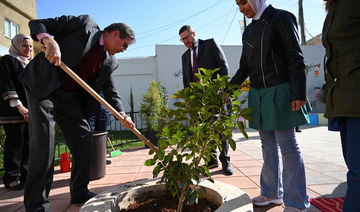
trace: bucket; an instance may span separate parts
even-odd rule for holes
[[[92,157],[91,163],[90,176],[90,180],[96,180],[104,177],[106,173],[106,145],[108,134],[107,132],[94,132],[93,135],[93,142],[92,153],[91,157]]]
[[[150,131],[146,131],[145,130],[144,135],[156,148],[158,145],[158,140],[161,138],[155,135],[159,132],[157,131],[152,130]],[[149,146],[145,144],[145,146],[144,144],[145,148],[150,148]]]
[[[60,156],[60,169],[62,173],[67,172],[71,171],[70,170],[70,166],[71,162],[70,157],[70,153],[62,153]]]

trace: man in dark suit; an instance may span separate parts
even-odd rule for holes
[[[192,28],[192,27],[188,25],[184,25],[179,31],[180,39],[188,49],[182,56],[182,67],[183,81],[184,87],[189,87],[191,82],[197,81],[198,79],[194,74],[199,72],[199,68],[211,69],[220,68],[220,70],[214,74],[213,78],[216,78],[216,74],[223,76],[228,74],[228,64],[224,54],[220,46],[216,43],[214,39],[203,40],[195,38],[195,33]],[[233,170],[230,165],[230,158],[228,155],[229,145],[228,141],[222,142],[222,149],[220,152],[220,156],[219,158],[222,164],[222,169],[226,175],[233,175]],[[217,154],[216,149],[213,149],[212,152],[213,156],[208,164],[208,168],[213,168],[218,167]]]
[[[39,53],[20,75],[19,79],[24,85],[28,99],[29,115],[30,149],[29,170],[25,187],[24,200],[26,211],[50,211],[50,205],[48,197],[53,179],[54,165],[54,130],[55,122],[59,125],[72,155],[72,164],[70,184],[71,204],[83,203],[95,195],[88,190],[92,145],[92,136],[90,126],[86,120],[93,109],[94,99],[62,70],[58,67],[62,61],[66,64],[98,93],[102,91],[107,102],[111,105],[125,117],[124,127],[133,128],[134,124],[130,117],[126,116],[119,96],[115,88],[111,74],[119,66],[113,54],[125,51],[129,45],[133,43],[135,39],[134,31],[127,25],[122,23],[112,24],[101,31],[93,19],[86,15],[76,17],[72,16],[63,16],[54,18],[35,20],[29,22],[32,38],[47,46],[46,53]]]

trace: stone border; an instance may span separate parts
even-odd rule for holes
[[[143,180],[114,187],[99,194],[87,201],[80,210],[80,212],[88,212],[97,211],[102,212],[119,211],[119,202],[129,202],[127,195],[132,192],[136,189],[158,184],[158,180],[156,179],[154,180]],[[218,181],[214,183],[207,181],[203,181],[201,185],[217,192],[221,197],[223,202],[216,212],[227,212],[231,211],[236,212],[253,212],[253,206],[251,200],[247,194],[240,189],[236,187],[226,183]],[[217,194],[214,196],[218,196]]]

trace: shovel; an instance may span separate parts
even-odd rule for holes
[[[120,122],[123,125],[125,121],[123,116],[117,111],[109,104],[96,92],[85,82],[78,76],[65,64],[61,61],[60,62],[60,66],[63,71],[64,71],[74,80],[91,95],[100,103],[112,113]],[[139,138],[149,147],[155,152],[157,153],[158,151],[157,147],[156,147],[143,135],[135,128],[130,128],[131,131]],[[42,50],[45,54],[46,48],[46,47],[42,47]]]

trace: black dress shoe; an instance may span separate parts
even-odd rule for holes
[[[71,204],[82,204],[84,203],[93,197],[97,195],[96,194],[92,192],[89,191],[82,196],[77,197],[75,198],[71,198]]]
[[[229,165],[225,165],[227,166],[223,166],[222,169],[224,171],[225,175],[232,175],[234,171],[233,170],[231,166]]]
[[[4,184],[7,189],[14,190],[20,190],[24,189],[24,185],[20,184],[17,180],[15,181],[14,181],[10,183],[4,183]]]

